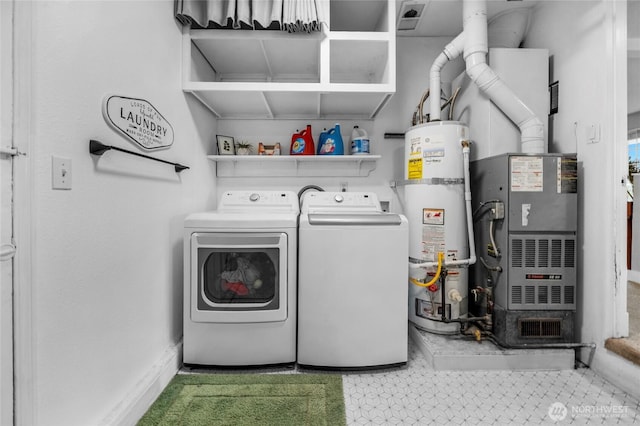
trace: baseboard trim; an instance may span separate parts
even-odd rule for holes
[[[600,348],[595,354],[594,358],[589,367],[597,374],[618,388],[635,398],[640,400],[640,389],[637,384],[640,377],[640,366],[633,363],[613,352],[604,348]]]
[[[110,413],[103,420],[100,424],[102,426],[122,426],[135,425],[161,393],[178,371],[182,364],[182,341],[177,344],[167,349],[158,362],[151,367],[147,373]]]
[[[632,281],[635,282],[640,283],[640,271],[631,270],[627,270],[627,277],[628,281]]]

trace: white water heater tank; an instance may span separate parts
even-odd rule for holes
[[[461,122],[447,121],[438,121],[414,126],[405,133],[405,213],[409,223],[409,262],[415,264],[430,262],[430,267],[409,267],[410,281],[416,280],[426,284],[433,279],[437,271],[438,253],[444,253],[444,263],[467,259],[469,255],[468,236],[464,192],[464,172],[462,143],[469,140],[469,129]],[[466,266],[445,267],[446,272],[444,284],[444,308],[442,301],[441,279],[426,288],[409,282],[409,319],[417,326],[428,331],[445,334],[458,333],[459,323],[442,321],[468,317],[468,270]]]

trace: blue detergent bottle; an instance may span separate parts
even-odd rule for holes
[[[321,153],[321,149],[328,135],[327,129],[325,127],[322,132],[320,134],[318,138],[317,151],[317,153],[315,154],[320,155]]]
[[[326,132],[327,133],[323,132],[320,136],[321,139],[319,143],[318,151],[318,155],[344,155],[344,148],[343,141],[339,124],[336,124],[333,128]]]

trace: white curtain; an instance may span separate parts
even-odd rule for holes
[[[328,0],[175,0],[175,16],[182,24],[197,28],[269,29],[278,29],[290,32],[305,32],[320,31],[322,22],[327,22],[328,14]]]

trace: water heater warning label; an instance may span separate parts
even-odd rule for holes
[[[436,261],[438,257],[438,252],[445,252],[445,229],[444,225],[445,217],[445,209],[423,208],[422,250],[423,259],[427,261]]]
[[[423,224],[436,225],[444,225],[444,209],[437,209],[423,208]]]
[[[413,158],[408,160],[408,179],[422,179],[423,172],[422,167],[423,163],[421,158]]]

